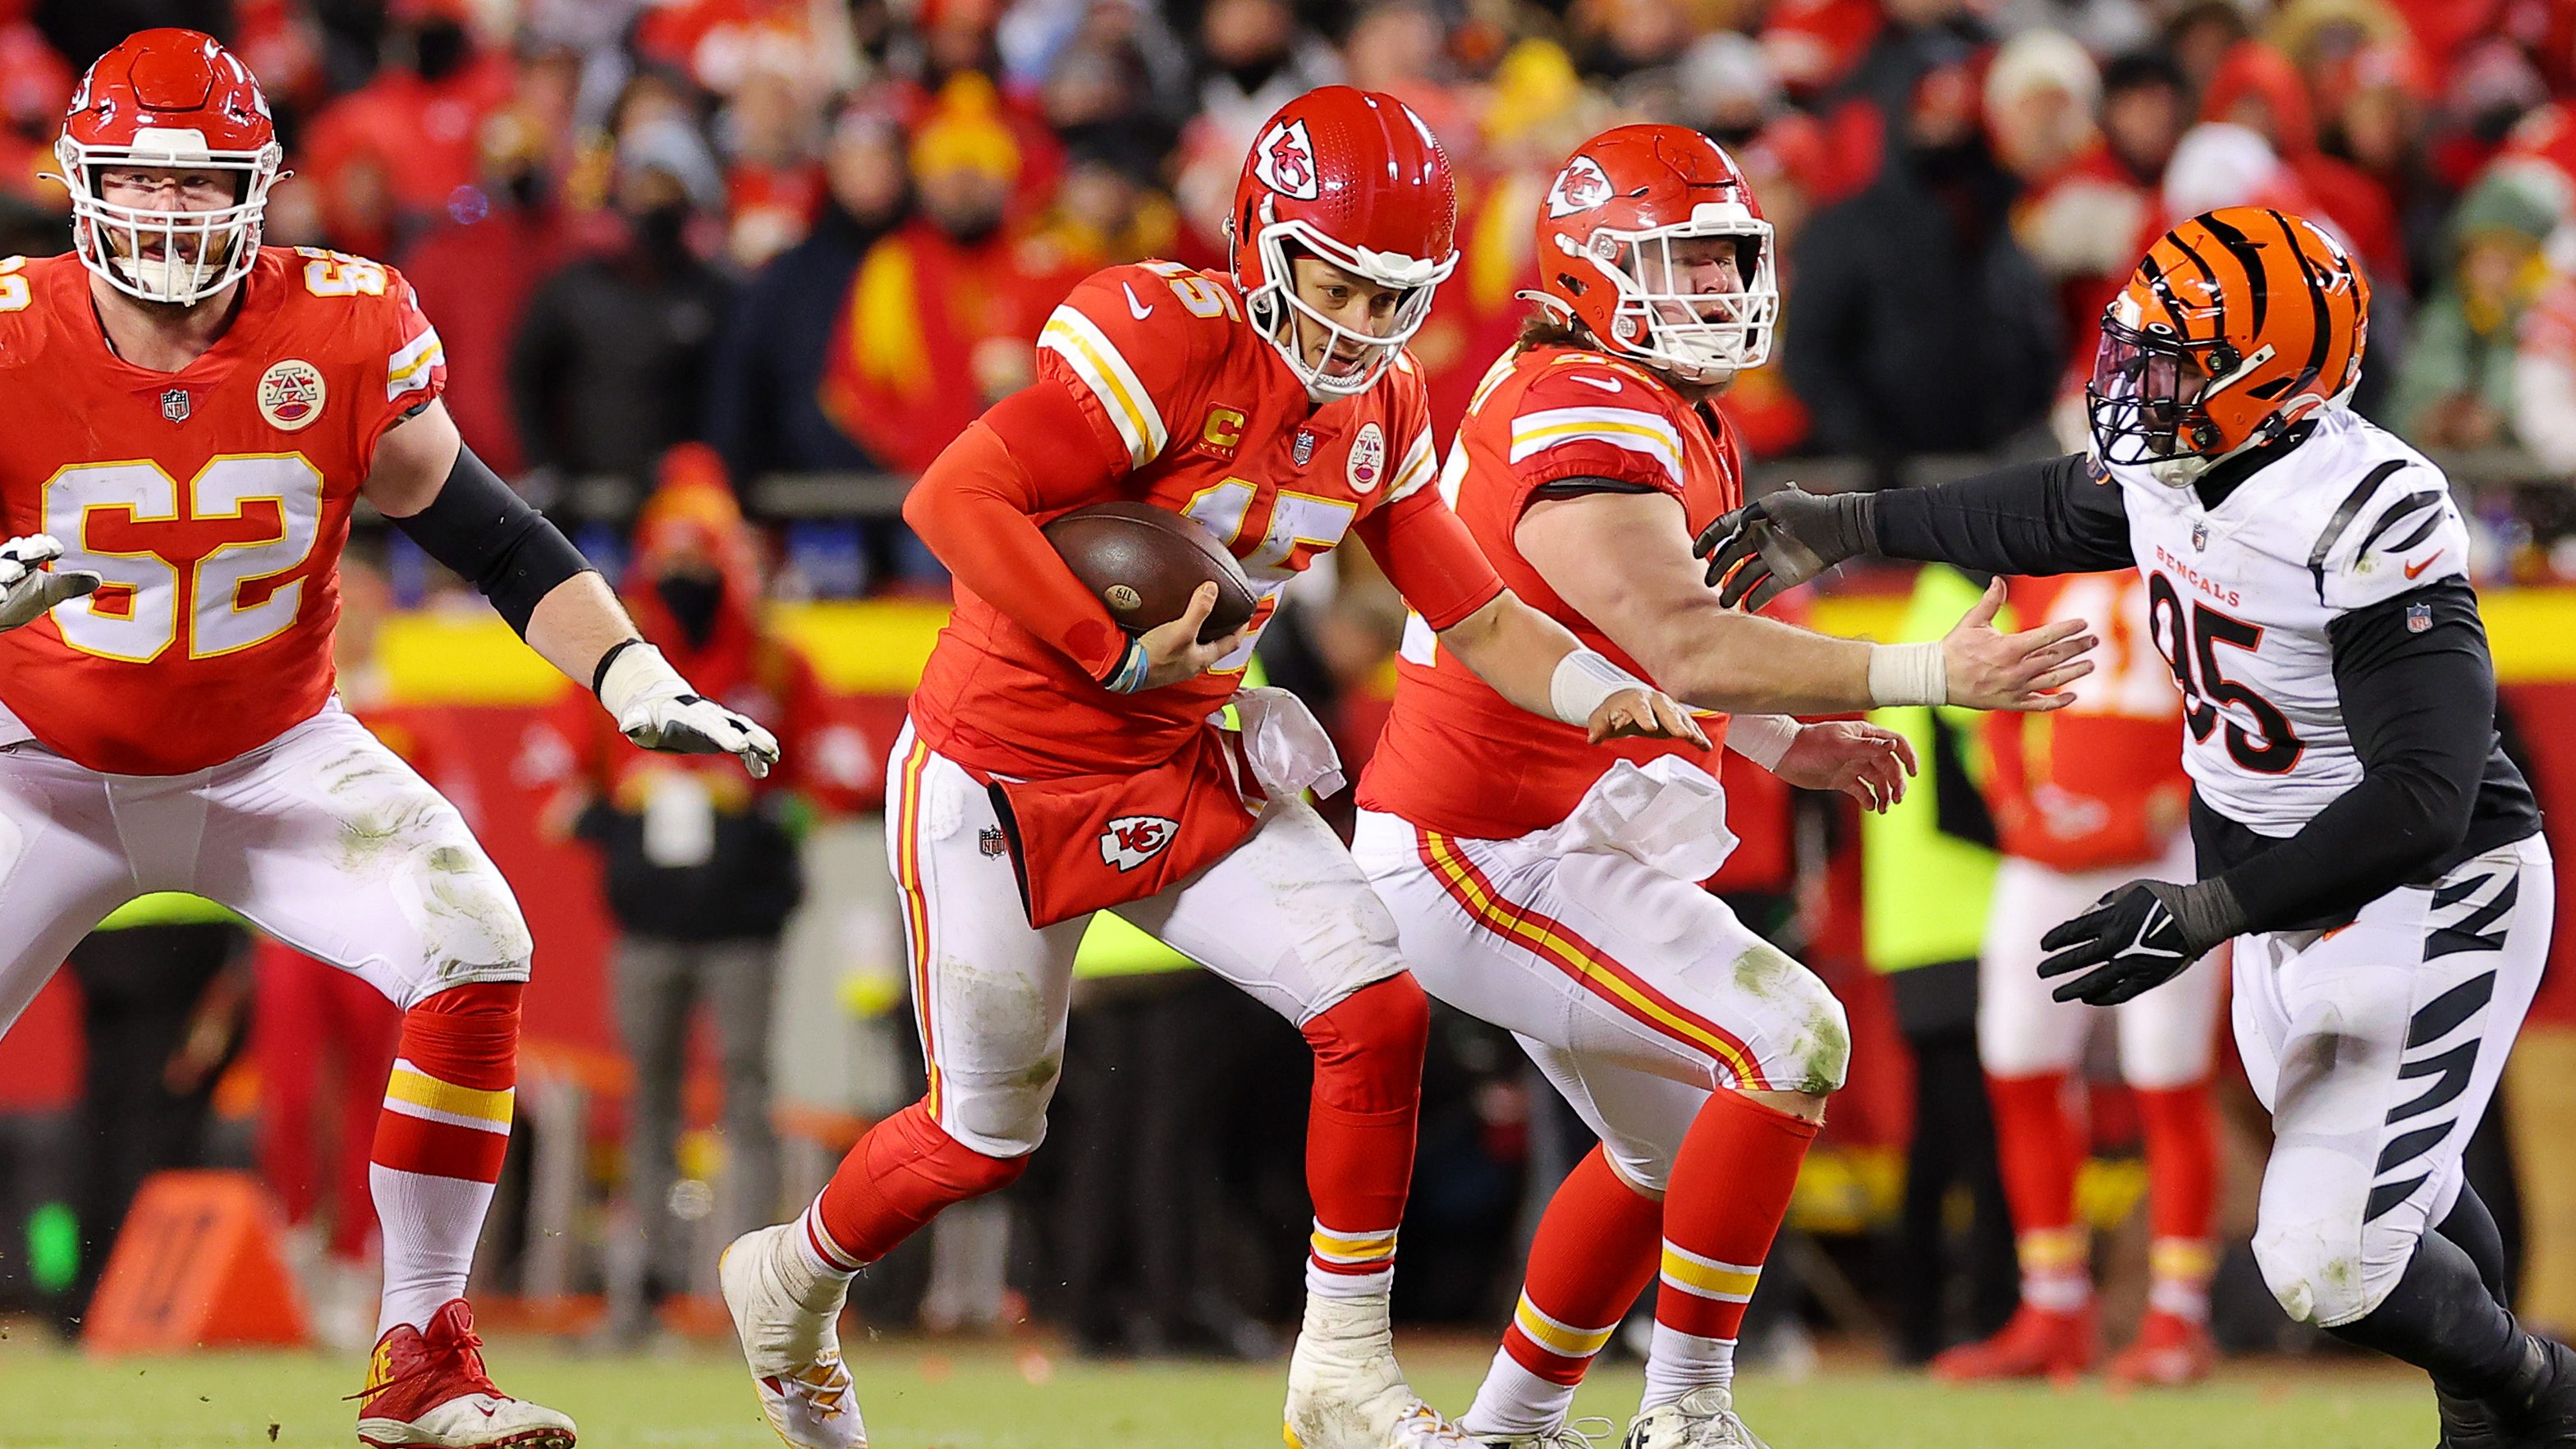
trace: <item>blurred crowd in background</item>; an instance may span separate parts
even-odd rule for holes
[[[2273,204],[2324,220],[2366,264],[2375,299],[2364,411],[2435,449],[2511,449],[2516,480],[2576,475],[2576,115],[2576,5],[2564,0],[838,0],[18,0],[0,8],[0,188],[23,246],[59,245],[62,192],[39,177],[79,60],[142,23],[196,23],[231,40],[268,86],[297,176],[273,194],[267,239],[379,256],[410,273],[449,345],[452,411],[477,452],[549,503],[567,479],[646,476],[674,442],[710,442],[740,486],[771,473],[914,473],[985,405],[1030,377],[1034,332],[1072,280],[1101,265],[1155,255],[1215,265],[1223,210],[1256,122],[1299,90],[1337,79],[1402,95],[1434,128],[1461,175],[1463,264],[1416,343],[1445,423],[1519,323],[1536,199],[1574,144],[1618,118],[1669,120],[1702,129],[1737,155],[1783,240],[1784,336],[1776,365],[1745,377],[1725,403],[1755,456],[1851,455],[1886,477],[1900,459],[2067,442],[2102,300],[2166,222],[2220,204]],[[890,525],[803,527],[790,539],[791,587],[835,596],[937,581],[937,568]],[[2487,517],[2490,569],[2547,575],[2552,561],[2508,507]],[[635,494],[594,537],[613,545]]]
[[[528,1244],[486,1259],[528,1284],[611,1290],[611,1335],[634,1342],[706,1281],[711,1226],[808,1189],[855,1125],[770,1112],[770,1022],[879,1034],[894,1078],[914,1069],[897,972],[781,987],[777,955],[805,885],[836,902],[875,864],[871,822],[899,693],[851,720],[753,606],[761,597],[945,596],[945,579],[886,504],[772,507],[776,475],[907,477],[1031,371],[1045,313],[1090,269],[1151,256],[1221,266],[1221,218],[1257,123],[1303,89],[1337,79],[1403,96],[1438,134],[1460,175],[1462,263],[1415,342],[1444,435],[1521,322],[1540,198],[1575,145],[1624,118],[1692,125],[1736,155],[1781,239],[1784,332],[1772,366],[1742,376],[1721,403],[1757,460],[1828,458],[1860,485],[1900,482],[1923,457],[2053,452],[2076,445],[2100,307],[2168,222],[2225,203],[2300,210],[2335,230],[2365,265],[2375,298],[2361,409],[2442,456],[2474,492],[2482,579],[2576,579],[2576,490],[2576,117],[2576,0],[424,0],[0,0],[0,252],[69,245],[49,148],[82,63],[140,26],[190,24],[228,40],[267,86],[295,175],[271,194],[266,240],[364,253],[399,265],[446,341],[449,408],[477,453],[564,519],[666,651],[789,700],[798,770],[748,795],[724,769],[676,783],[661,758],[618,749],[586,697],[513,733],[414,757],[491,831],[583,841],[599,858],[612,970],[626,1156],[590,1160],[530,1089],[497,1233]],[[1304,1050],[1255,1006],[1135,941],[1088,956],[1053,1148],[1007,1204],[945,1215],[932,1243],[862,1280],[863,1308],[940,1327],[998,1324],[1032,1308],[1098,1351],[1267,1351],[1263,1321],[1292,1301]],[[1882,1320],[1912,1361],[2010,1312],[2014,1265],[1968,1037],[1955,1089],[1855,1087],[1836,1106],[1847,1154],[1823,1153],[1752,1330],[1795,1358],[1800,1315],[1855,1329]],[[1499,1034],[1442,1017],[1401,1287],[1409,1314],[1485,1326],[1509,1295],[1521,1217],[1583,1150],[1580,1131]],[[259,1160],[329,1271],[306,1275],[325,1314],[366,1315],[363,1139],[391,1023],[335,972],[262,960]],[[197,1141],[248,992],[233,927],[159,919],[208,960],[206,991],[116,993],[120,953],[88,946],[91,1141],[177,1111],[167,1139]],[[1729,775],[1739,847],[1729,898],[1859,1004],[1898,966],[1859,938],[1852,820],[1827,802]],[[1271,680],[1314,698],[1354,761],[1373,740],[1400,609],[1360,563],[1284,608],[1260,655]],[[367,715],[376,619],[436,587],[399,537],[354,577],[342,692]],[[606,1184],[625,1204],[600,1268],[543,1268],[560,1185]],[[141,1170],[92,1156],[82,1200],[75,1308]],[[2105,1107],[2094,1134],[2125,1166],[2086,1200],[2106,1228],[2136,1201],[2134,1133]],[[1883,1004],[1854,1007],[1860,1063],[1931,1057],[1930,1038],[1902,1041]],[[2279,1343],[2286,1326],[2242,1261],[2244,1320],[2231,1345]],[[512,870],[535,916],[578,878]],[[2249,1098],[2235,1103],[2240,1187],[2261,1132]],[[718,1030],[692,1072],[687,1020],[701,1002]],[[817,851],[816,812],[844,814],[842,843]],[[395,713],[369,722],[435,744],[436,729]],[[1947,903],[1973,943],[1983,899]],[[1888,1252],[1850,1245],[1899,1214]],[[117,1066],[169,1058],[159,1087]]]

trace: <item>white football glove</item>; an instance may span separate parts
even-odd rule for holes
[[[773,734],[750,719],[696,693],[652,645],[637,642],[620,649],[602,677],[598,696],[629,740],[646,749],[689,754],[726,753],[736,756],[754,778],[765,777],[780,757],[780,746]]]
[[[100,575],[90,571],[49,571],[40,566],[61,556],[64,547],[50,535],[39,534],[12,539],[0,545],[0,632],[23,626],[63,602],[92,593],[101,585]]]

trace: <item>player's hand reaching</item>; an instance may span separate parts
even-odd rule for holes
[[[2053,999],[2109,1006],[2124,1002],[2179,975],[2207,951],[2245,930],[2242,908],[2224,881],[2213,879],[2190,885],[2135,880],[2101,897],[2092,910],[2052,929],[2040,942],[2051,953],[2037,968],[2042,978],[2074,976],[2053,991]]]
[[[1973,709],[2046,713],[2067,706],[2075,697],[2061,692],[2063,686],[2094,671],[2092,661],[2082,658],[2100,642],[2083,620],[2069,620],[2018,633],[2002,633],[1993,622],[2005,598],[2004,582],[1997,578],[1942,642],[1950,703]]]
[[[1609,695],[1594,708],[1587,723],[1588,740],[1596,744],[1619,738],[1668,738],[1688,742],[1704,750],[1710,747],[1709,740],[1686,706],[1661,691],[1647,688],[1624,688]]]
[[[1722,516],[1696,537],[1693,551],[1708,560],[1707,583],[1720,590],[1720,604],[1731,608],[1749,599],[1748,607],[1758,610],[1789,588],[1815,578],[1845,559],[1875,551],[1870,494],[1810,494],[1792,485]]]
[[[1916,753],[1904,736],[1879,726],[1853,721],[1825,721],[1802,726],[1772,771],[1781,779],[1800,788],[1846,793],[1874,812],[1883,813],[1905,796],[1906,780],[1917,772]]]
[[[1125,660],[1104,684],[1115,693],[1130,693],[1183,682],[1205,673],[1242,645],[1250,636],[1251,624],[1211,641],[1200,643],[1199,636],[1220,595],[1214,582],[1199,585],[1182,615],[1131,640]]]
[[[50,535],[39,534],[14,538],[0,545],[0,632],[23,626],[65,601],[93,593],[102,580],[95,572],[49,570],[41,567],[64,553],[61,543]]]
[[[772,733],[750,719],[698,694],[663,658],[657,648],[636,640],[618,646],[600,675],[599,698],[634,744],[649,750],[688,754],[734,754],[753,778],[765,777],[780,757],[780,745]]]

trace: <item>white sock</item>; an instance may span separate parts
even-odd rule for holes
[[[1675,1402],[1697,1388],[1708,1387],[1731,1388],[1736,1340],[1701,1337],[1680,1332],[1659,1321],[1654,1325],[1646,1372],[1646,1387],[1641,1403],[1641,1413]]]
[[[1577,1386],[1561,1385],[1534,1374],[1500,1348],[1466,1415],[1456,1422],[1472,1437],[1488,1439],[1532,1435],[1561,1426],[1570,1410]]]
[[[446,1302],[464,1296],[476,1245],[496,1185],[464,1179],[415,1173],[370,1163],[370,1187],[382,1232],[383,1284],[377,1328],[378,1338],[400,1323],[421,1329]]]

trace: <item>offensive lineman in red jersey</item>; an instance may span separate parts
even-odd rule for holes
[[[1290,1366],[1285,1437],[1305,1449],[1437,1449],[1467,1442],[1407,1387],[1393,1356],[1387,1294],[1412,1161],[1428,1006],[1397,955],[1395,925],[1301,790],[1339,777],[1326,736],[1290,695],[1239,688],[1254,638],[1280,588],[1347,534],[1357,534],[1433,630],[1507,699],[1594,738],[1633,734],[1708,744],[1684,711],[1509,594],[1437,493],[1424,387],[1403,347],[1453,263],[1454,196],[1446,161],[1421,121],[1392,97],[1332,86],[1291,101],[1261,131],[1237,186],[1231,276],[1160,263],[1112,267],[1082,282],[1043,328],[1039,381],[988,411],[921,477],[905,515],[956,576],[958,606],[927,667],[889,771],[889,849],[905,908],[930,1093],[865,1136],[801,1220],[749,1234],[728,1249],[721,1279],[767,1414],[799,1449],[849,1449],[866,1441],[833,1327],[849,1278],[949,1204],[1009,1184],[1039,1144],[1058,1072],[1075,949],[1090,914],[1110,908],[1297,1022],[1317,1054],[1306,1159],[1314,1212],[1304,1322]],[[1037,524],[1071,506],[1137,498],[1191,515],[1229,546],[1266,599],[1244,630],[1202,646],[1195,639],[1216,590],[1205,586],[1185,618],[1129,640],[1044,541]],[[1211,727],[1232,698],[1244,728]]]
[[[205,34],[164,28],[135,34],[94,63],[75,95],[56,152],[73,203],[75,256],[0,263],[0,552],[0,985],[0,1030],[17,1017],[77,939],[117,904],[143,891],[184,890],[227,904],[278,939],[366,978],[405,1012],[369,1170],[385,1259],[379,1327],[356,1427],[368,1445],[555,1449],[575,1442],[564,1414],[502,1395],[484,1372],[463,1289],[509,1133],[519,1012],[532,943],[508,887],[453,808],[342,708],[332,694],[337,562],[359,495],[481,589],[541,656],[594,689],[631,739],[654,749],[734,753],[757,775],[777,757],[767,732],[697,696],[648,645],[572,546],[464,448],[441,403],[440,343],[398,273],[352,256],[261,247],[261,211],[283,160],[262,94],[242,63]]]
[[[1590,1449],[1564,1417],[1585,1369],[1661,1264],[1646,1392],[1627,1449],[1758,1447],[1730,1400],[1736,1332],[1850,1044],[1841,1005],[1808,970],[1762,941],[1702,886],[1733,845],[1716,780],[1658,740],[1605,749],[1581,732],[1510,710],[1418,622],[1408,626],[1394,708],[1361,787],[1356,856],[1398,921],[1406,959],[1433,995],[1512,1032],[1603,1140],[1558,1189],[1535,1237],[1523,1296],[1477,1400],[1460,1422],[1474,1440],[1511,1449]],[[1831,638],[1719,607],[1690,552],[1694,526],[1739,506],[1741,458],[1711,400],[1736,372],[1766,358],[1777,305],[1770,230],[1732,159],[1696,131],[1635,124],[1594,137],[1560,171],[1537,220],[1544,314],[1478,387],[1440,486],[1510,587],[1607,653],[1706,711],[1779,711],[1716,721],[1725,744],[1797,785],[1844,791],[1884,809],[1915,764],[1900,737],[1867,724],[1799,724],[1782,716],[1913,702],[2041,711],[2064,703],[2046,692],[2090,671],[2081,622],[2005,636],[1991,628],[1998,589],[1941,642],[1891,647]]]

